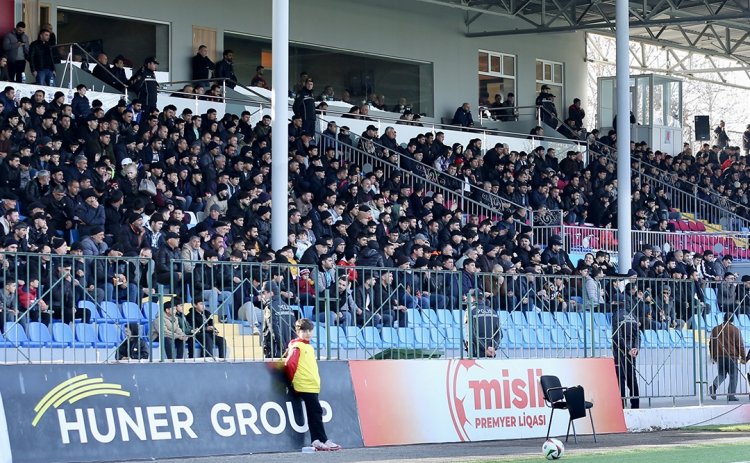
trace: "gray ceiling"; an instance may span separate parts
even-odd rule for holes
[[[699,1],[695,0],[643,0],[629,2],[631,40],[736,60],[750,69],[750,0]],[[607,34],[614,34],[615,12],[615,0],[584,1],[580,0],[418,0],[427,3],[454,8],[463,11],[467,37],[479,37],[576,31],[585,30]]]

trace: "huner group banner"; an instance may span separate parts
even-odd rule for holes
[[[208,456],[262,452],[295,451],[310,443],[305,413],[297,400],[287,394],[285,387],[264,363],[220,364],[195,364],[73,365],[29,365],[0,367],[0,412],[4,411],[5,419],[0,418],[0,463],[37,463],[138,460],[188,456]],[[345,447],[361,447],[362,443],[349,370],[346,362],[321,362],[320,369],[323,383],[322,402],[326,429],[330,436]]]
[[[627,432],[612,359],[527,359],[522,360],[372,361],[351,361],[350,365],[359,412],[363,438],[366,446],[524,438],[546,436],[550,409],[545,406],[539,380],[542,375],[557,375],[564,386],[583,385],[586,399],[595,403],[592,411],[597,433]],[[550,435],[565,435],[568,419],[567,410],[557,410]],[[576,420],[576,430],[580,433],[591,433],[589,419]]]

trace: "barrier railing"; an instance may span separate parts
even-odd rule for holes
[[[623,317],[631,316],[638,328],[625,333],[640,350],[634,372],[641,385],[636,398],[653,400],[686,398],[704,400],[707,382],[717,374],[708,352],[709,330],[721,325],[722,313],[733,312],[745,342],[750,342],[750,284],[733,281],[653,279],[604,277],[595,270],[587,275],[568,275],[570,263],[532,257],[527,268],[482,257],[458,259],[458,269],[452,258],[432,259],[422,268],[392,268],[333,265],[329,258],[317,266],[231,261],[165,260],[161,251],[154,263],[146,251],[134,258],[65,255],[6,253],[3,275],[1,362],[6,363],[97,363],[114,361],[193,362],[228,359],[246,361],[280,358],[293,335],[294,322],[303,316],[316,322],[313,343],[320,359],[425,358],[463,358],[486,357],[515,359],[608,357],[617,354]],[[363,249],[357,257],[363,261],[374,256]],[[742,381],[735,394],[748,394],[747,387]],[[625,391],[626,399],[637,394]]]

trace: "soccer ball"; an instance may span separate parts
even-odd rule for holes
[[[550,438],[543,443],[542,449],[544,457],[548,460],[555,460],[559,459],[563,456],[564,452],[564,446],[562,442],[558,439]]]

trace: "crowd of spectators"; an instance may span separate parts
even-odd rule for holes
[[[611,310],[613,304],[643,300],[642,326],[666,327],[685,322],[703,280],[732,282],[731,258],[717,261],[713,254],[675,251],[665,255],[649,246],[637,252],[629,275],[619,275],[604,251],[573,264],[557,234],[534,243],[534,224],[528,221],[528,212],[562,211],[566,223],[611,228],[617,223],[617,183],[615,166],[604,147],[613,147],[616,134],[610,134],[585,164],[582,151],[569,151],[562,160],[554,148],[535,147],[530,153],[510,151],[502,143],[485,150],[479,137],[465,146],[447,141],[445,132],[427,132],[407,141],[398,140],[395,127],[387,127],[381,137],[374,124],[358,137],[332,122],[319,138],[315,132],[314,81],[306,74],[295,94],[295,114],[288,126],[289,222],[287,247],[271,249],[271,120],[268,115],[253,123],[249,112],[221,116],[211,108],[204,115],[170,105],[159,108],[148,75],[140,85],[144,96],[106,108],[97,100],[90,102],[82,85],[69,104],[62,92],[16,100],[14,87],[6,85],[0,98],[0,198],[2,202],[3,251],[33,254],[5,255],[5,269],[18,275],[16,287],[6,278],[5,293],[19,293],[17,310],[31,307],[30,320],[72,319],[81,316],[74,302],[92,294],[98,300],[139,302],[163,289],[202,298],[208,308],[229,319],[244,318],[260,328],[263,306],[314,305],[317,318],[347,325],[405,326],[410,308],[437,309],[460,307],[468,290],[475,290],[496,310],[583,310]],[[731,181],[735,192],[747,187],[745,165],[730,148],[692,155],[688,149],[673,157],[634,143],[632,155],[644,165],[667,170],[681,182],[715,184],[718,192]],[[634,229],[668,231],[674,212],[666,190],[635,182],[632,195]],[[447,203],[441,190],[405,179],[426,177],[427,168],[440,172],[440,184],[500,212],[496,219],[466,213],[458,202]],[[335,141],[360,148],[402,167],[391,171],[376,163],[369,173],[337,151]],[[231,67],[231,50],[216,66],[199,51],[194,60],[194,72]],[[601,286],[605,275],[613,282],[635,278],[653,283]],[[327,291],[331,297],[331,315],[324,314],[320,302]],[[677,292],[671,281],[679,280],[695,288]],[[148,58],[141,73],[153,72],[158,61]],[[339,271],[356,266],[380,269],[376,271]],[[108,256],[80,265],[82,256]],[[730,299],[729,292],[719,292],[720,306]],[[461,117],[472,114],[466,104],[456,114]],[[667,301],[667,290],[675,304],[652,310]],[[745,300],[733,284],[734,301]],[[202,86],[199,82],[180,93],[191,93]],[[37,300],[39,288],[53,288]]]

